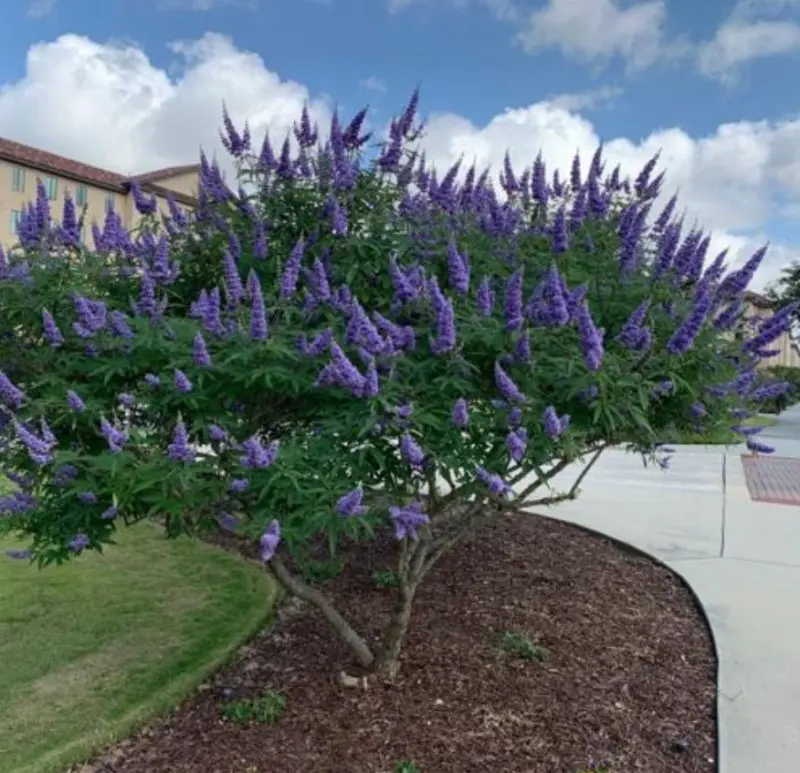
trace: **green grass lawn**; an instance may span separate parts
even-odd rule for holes
[[[108,548],[104,555],[90,554],[64,566],[39,570],[25,562],[0,557],[0,767],[6,773],[52,773],[87,758],[92,752],[127,735],[140,724],[186,698],[211,670],[221,664],[267,621],[274,601],[274,587],[264,572],[233,555],[188,538],[169,542],[157,527],[145,522],[120,531],[118,546]],[[16,544],[7,538],[0,540],[2,552]]]
[[[683,435],[678,438],[671,438],[665,442],[677,444],[717,445],[732,444],[738,444],[742,442],[742,437],[732,432],[722,431],[718,433],[697,434],[689,433]],[[742,426],[750,426],[769,427],[774,425],[777,417],[765,415],[757,415],[742,422]]]

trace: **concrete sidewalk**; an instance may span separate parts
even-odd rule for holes
[[[643,467],[640,457],[615,450],[605,453],[584,480],[581,499],[539,511],[562,520],[574,522],[623,540],[657,557],[686,579],[701,600],[711,624],[719,656],[720,773],[784,773],[795,768],[800,757],[800,508],[751,501],[740,460],[745,447],[679,446],[670,471]],[[776,455],[800,457],[800,405],[781,415],[776,425],[758,436],[776,448]],[[581,467],[565,471],[555,482],[555,489],[565,490],[580,472]]]

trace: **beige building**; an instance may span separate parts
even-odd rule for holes
[[[800,367],[800,348],[797,343],[792,340],[790,335],[787,331],[767,348],[781,351],[774,357],[763,360],[759,363],[759,368],[767,368],[776,366],[795,367]],[[772,313],[769,300],[763,296],[753,292],[748,292],[744,295],[749,307],[746,312],[746,318],[768,318]]]
[[[52,212],[54,219],[60,219],[64,193],[69,190],[79,213],[85,208],[83,237],[88,247],[93,247],[91,224],[95,221],[102,226],[107,209],[112,208],[119,214],[126,228],[133,228],[140,218],[135,209],[130,190],[132,183],[137,182],[145,193],[156,195],[160,211],[167,212],[167,196],[171,193],[176,203],[183,209],[190,209],[196,206],[200,164],[166,168],[134,176],[126,176],[5,139],[0,137],[0,245],[7,249],[17,243],[16,226],[23,206],[36,198],[37,179],[41,179],[53,201]]]

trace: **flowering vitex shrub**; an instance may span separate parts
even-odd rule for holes
[[[135,205],[145,217],[135,233],[126,233],[113,211],[94,231],[94,251],[83,249],[73,233],[74,212],[68,199],[60,223],[53,220],[43,190],[21,219],[20,244],[0,265],[3,468],[18,488],[1,502],[6,524],[30,541],[29,556],[42,565],[109,544],[121,522],[158,517],[171,535],[224,525],[259,543],[262,557],[289,591],[319,606],[364,666],[394,673],[415,592],[434,562],[474,526],[516,508],[560,501],[578,491],[552,492],[548,482],[572,461],[621,443],[665,465],[661,440],[672,432],[737,427],[752,449],[767,451],[741,422],[780,386],[758,387],[755,365],[790,322],[791,308],[750,329],[742,324],[743,293],[765,254],[760,249],[741,269],[727,270],[724,253],[708,261],[709,238],[674,219],[675,200],[654,211],[660,187],[653,158],[632,182],[607,169],[599,151],[584,167],[577,157],[566,179],[548,171],[540,155],[521,173],[507,159],[496,191],[487,170],[433,170],[420,151],[416,93],[368,162],[363,110],[345,125],[336,115],[324,138],[304,110],[291,141],[253,148],[250,133],[224,116],[223,139],[240,172],[241,188],[231,189],[217,166],[203,157],[197,210],[158,215],[153,199],[134,188]],[[389,528],[397,541],[398,602],[380,650],[373,650],[325,598],[302,581],[295,567],[317,536],[333,549],[345,538],[365,538]]]

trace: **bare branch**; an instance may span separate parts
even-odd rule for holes
[[[371,667],[375,660],[374,655],[364,640],[339,613],[328,599],[319,591],[291,573],[279,557],[275,556],[268,564],[278,579],[290,593],[298,598],[311,604],[320,610],[342,639],[347,644],[361,666],[365,668]]]

